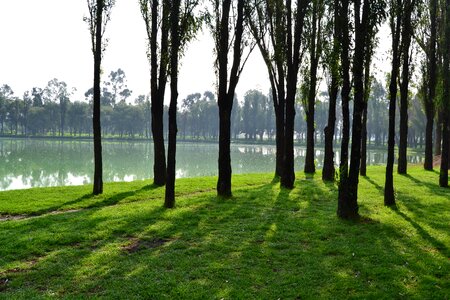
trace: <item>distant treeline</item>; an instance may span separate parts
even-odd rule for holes
[[[92,90],[86,91],[84,101],[71,101],[72,93],[65,82],[53,78],[44,89],[36,87],[24,93],[23,97],[15,97],[13,91],[7,84],[0,87],[0,135],[33,136],[92,136]],[[144,95],[137,96],[132,103],[129,99],[133,93],[127,87],[125,73],[121,69],[110,73],[108,79],[103,85],[101,100],[101,120],[103,136],[112,136],[122,138],[151,138],[151,107],[149,97]],[[276,132],[274,109],[270,90],[266,94],[258,90],[248,90],[242,99],[235,98],[232,114],[232,137],[236,139],[274,141]],[[181,101],[178,114],[179,135],[182,140],[218,140],[218,108],[214,93],[210,91],[191,94]],[[368,130],[369,142],[374,145],[383,145],[387,142],[388,102],[385,88],[375,78],[368,104]],[[420,100],[413,96],[409,114],[409,146],[414,147],[422,147],[425,139],[425,118]],[[325,92],[320,94],[316,103],[315,126],[316,143],[324,143],[324,129],[327,123],[328,109],[328,94]],[[296,106],[295,138],[301,143],[306,141],[306,125],[304,107],[299,94]],[[341,140],[342,124],[341,109],[337,109],[336,142]],[[168,107],[165,106],[165,134],[167,134],[167,115]]]

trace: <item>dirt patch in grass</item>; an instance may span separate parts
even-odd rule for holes
[[[71,209],[69,210],[58,210],[40,214],[30,214],[10,215],[0,215],[0,222],[9,221],[20,220],[37,218],[38,217],[49,215],[58,215],[66,213],[72,213],[81,211],[83,209]]]
[[[130,238],[130,243],[121,248],[123,249],[122,250],[129,253],[134,253],[143,250],[148,249],[152,249],[160,247],[164,245],[169,242],[173,241],[173,239],[161,238],[157,238],[149,240],[144,240],[136,238],[132,238],[131,240]]]

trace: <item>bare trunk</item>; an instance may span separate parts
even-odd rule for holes
[[[100,75],[101,69],[102,47],[102,17],[104,5],[103,0],[97,0],[96,27],[94,58],[94,71],[93,104],[93,118],[94,152],[94,166],[93,192],[94,196],[103,193],[102,164],[102,153],[101,134],[100,111]]]

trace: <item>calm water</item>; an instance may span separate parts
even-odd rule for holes
[[[0,190],[5,190],[35,187],[53,186],[76,185],[91,183],[93,171],[93,143],[85,141],[64,141],[29,139],[14,139],[0,138]],[[103,153],[104,181],[127,181],[152,178],[153,154],[153,145],[149,142],[103,142]],[[217,144],[193,143],[178,143],[177,148],[177,178],[188,177],[217,175],[217,166],[218,148]],[[275,160],[275,146],[233,144],[231,149],[233,174],[263,172],[274,172]],[[375,151],[369,150],[369,164],[384,164],[386,159],[386,153],[379,150]],[[295,151],[296,161],[296,170],[302,170],[306,152],[304,148],[297,147]],[[410,163],[420,163],[424,160],[422,153],[409,157]],[[316,154],[318,168],[322,168],[323,154],[322,149],[317,149]]]

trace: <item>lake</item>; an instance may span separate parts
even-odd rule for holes
[[[22,139],[0,138],[0,190],[4,190],[51,186],[79,185],[91,183],[93,172],[93,143],[89,141],[71,140],[36,139]],[[104,182],[138,180],[152,178],[153,174],[153,146],[151,142],[127,142],[103,142],[103,158]],[[216,176],[217,172],[218,144],[213,143],[177,143],[177,178],[203,176]],[[275,146],[264,145],[232,144],[231,150],[233,174],[245,173],[274,172],[275,164]],[[387,155],[385,150],[368,150],[369,164],[385,164]],[[295,147],[295,170],[302,170],[306,151],[305,147]],[[419,152],[408,157],[410,163],[423,163],[423,154]],[[316,149],[316,164],[318,168],[322,168],[323,154],[323,149]],[[339,154],[336,150],[336,164]]]

